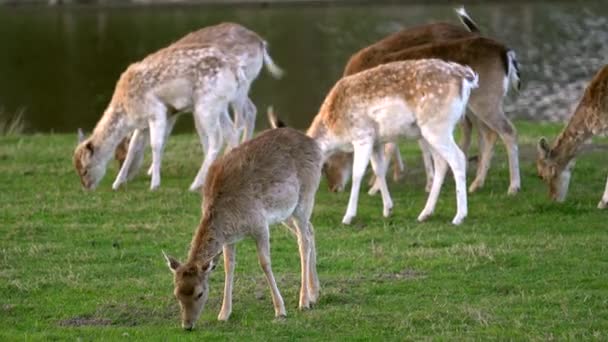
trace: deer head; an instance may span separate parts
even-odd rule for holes
[[[555,154],[551,149],[546,139],[544,137],[539,140],[537,147],[538,154],[536,163],[538,176],[549,186],[549,192],[551,199],[558,202],[562,202],[565,200],[568,190],[571,174],[571,170],[574,165],[574,160],[572,160],[564,166],[556,161]]]
[[[186,330],[192,330],[201,313],[208,298],[209,288],[208,286],[209,276],[214,267],[214,261],[204,262],[190,262],[183,264],[163,252],[166,262],[173,274],[174,278],[174,295],[180,306],[182,328]]]
[[[97,161],[96,154],[96,148],[90,138],[85,140],[82,130],[79,129],[78,134],[78,139],[79,143],[74,152],[73,161],[76,171],[80,178],[81,183],[84,188],[88,190],[93,190],[98,184],[105,174],[105,167],[101,163]]]

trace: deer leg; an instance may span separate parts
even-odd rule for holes
[[[472,104],[472,109],[477,120],[481,121],[488,127],[499,135],[505,146],[508,157],[510,177],[510,184],[508,190],[508,195],[514,195],[520,190],[521,184],[519,165],[517,137],[517,133],[516,129],[509,119],[505,115],[502,109],[502,98],[499,102],[487,104],[483,103],[478,103],[474,101],[468,103]]]
[[[226,149],[225,149],[224,153],[228,153],[232,148],[236,147],[239,143],[239,130],[235,126],[235,125],[230,118],[228,111],[226,109],[220,119],[221,130],[227,143]]]
[[[434,170],[432,154],[431,149],[426,140],[422,139],[418,139],[418,143],[422,153],[423,163],[425,170],[426,183],[425,186],[425,192],[430,193],[434,178]]]
[[[351,190],[350,196],[346,213],[342,220],[343,224],[350,224],[356,215],[358,198],[361,182],[370,159],[373,146],[373,141],[365,140],[353,142],[354,153],[353,160],[353,166]]]
[[[462,131],[462,134],[460,146],[464,154],[468,156],[468,151],[470,147],[472,134],[473,125],[471,119],[472,118],[468,115],[464,115],[460,122]]]
[[[424,208],[419,215],[417,219],[421,222],[425,220],[433,214],[438,198],[447,170],[447,164],[445,160],[436,152],[434,148],[430,147],[431,152],[433,157],[434,167],[434,171],[433,182]]]
[[[402,159],[400,153],[397,143],[392,142],[384,144],[384,158],[387,170],[394,155],[395,161],[393,164],[393,179],[396,183],[399,180],[400,176],[404,169],[404,164]],[[378,178],[374,174],[370,179],[370,183],[371,187],[368,192],[368,194],[373,196],[380,190],[380,186]]]
[[[483,187],[490,165],[494,149],[494,146],[497,139],[497,134],[484,123],[479,121],[477,125],[479,140],[479,149],[480,157],[477,166],[476,177],[469,187],[469,192],[472,193]]]
[[[283,299],[279,291],[271,268],[270,249],[270,245],[268,232],[269,232],[267,225],[261,233],[256,236],[256,243],[259,262],[262,269],[265,274],[270,289],[276,317],[286,317],[286,312]]]
[[[245,128],[242,140],[243,142],[252,138],[254,133],[256,117],[257,115],[257,109],[255,105],[248,96],[244,104],[244,108]]]
[[[142,141],[140,146],[136,149],[134,157],[132,162],[128,170],[127,175],[127,181],[132,180],[137,175],[143,164],[144,160],[144,154],[145,150],[149,143],[150,137],[148,128],[146,128],[141,130],[141,137]]]
[[[309,288],[310,270],[311,267],[310,262],[311,247],[310,240],[311,236],[308,230],[308,220],[304,220],[296,215],[294,215],[293,222],[296,229],[296,233],[300,255],[301,269],[301,284],[299,300],[299,309],[308,309],[310,306],[310,298],[309,296],[310,292]]]
[[[196,192],[203,185],[209,168],[211,164],[217,157],[223,145],[223,135],[220,128],[220,116],[223,115],[223,109],[212,111],[210,113],[199,110],[195,110],[195,120],[198,120],[198,125],[199,135],[202,143],[205,138],[201,137],[201,133],[208,138],[208,147],[202,146],[206,153],[202,164],[193,182],[190,187],[190,191]]]
[[[137,152],[141,147],[143,139],[140,129],[136,129],[133,133],[131,138],[129,142],[129,145],[126,157],[114,182],[112,186],[112,190],[117,190],[121,185],[127,181],[128,171],[133,161],[134,157],[138,152]]]
[[[232,295],[234,274],[235,264],[235,244],[227,244],[223,246],[224,268],[225,275],[224,292],[223,300],[222,305],[220,312],[218,316],[218,320],[224,321],[228,320],[232,310]]]
[[[152,152],[152,163],[153,171],[152,173],[150,189],[153,190],[157,189],[160,185],[160,168],[165,134],[167,123],[166,113],[163,109],[163,112],[156,115],[149,121],[150,136],[150,140]]]
[[[601,200],[598,205],[599,210],[600,209],[604,209],[608,207],[608,178],[607,181],[606,186]]]
[[[442,158],[449,165],[455,180],[456,186],[457,214],[451,222],[455,225],[459,225],[468,214],[466,184],[466,159],[463,152],[459,149],[452,136],[448,132],[433,136],[427,131],[425,136],[431,136],[431,139],[427,139],[434,152],[433,156],[436,162],[438,158]],[[445,166],[443,166],[443,174],[445,177]],[[435,189],[435,182],[433,188],[431,194]]]
[[[385,163],[383,145],[377,145],[373,150],[371,156],[371,160],[372,168],[374,172],[382,197],[383,205],[383,216],[386,217],[390,216],[391,211],[393,207],[393,203],[387,186],[386,179],[387,163]]]
[[[167,128],[165,129],[164,136],[163,145],[161,149],[163,151],[160,153],[164,153],[164,151],[168,138],[174,127],[178,117],[182,114],[180,113],[172,115],[167,119]],[[151,176],[153,168],[151,164],[147,172],[147,176]],[[142,153],[142,157],[143,159],[143,155]]]

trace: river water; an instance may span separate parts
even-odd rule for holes
[[[92,129],[109,101],[118,77],[127,65],[166,45],[193,30],[224,21],[237,22],[257,32],[268,41],[272,58],[288,73],[282,80],[274,80],[264,70],[252,86],[251,97],[258,107],[258,128],[266,127],[265,108],[272,104],[290,125],[300,128],[307,127],[327,92],[339,77],[349,56],[361,48],[401,28],[437,21],[458,22],[450,6],[414,4],[402,5],[342,5],[216,6],[56,6],[0,7],[0,107],[5,117],[24,109],[27,130],[31,132],[69,132],[81,127]],[[557,2],[519,1],[510,3],[488,2],[467,6],[467,10],[487,35],[498,39],[516,51],[521,65],[523,87],[519,95],[509,97],[506,110],[509,117],[539,120],[563,120],[569,117],[586,84],[597,70],[608,62],[608,2]],[[192,131],[191,118],[179,122],[178,131]]]

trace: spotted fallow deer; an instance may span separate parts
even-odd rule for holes
[[[480,156],[476,177],[469,187],[469,192],[474,192],[483,186],[489,168],[495,141],[499,135],[506,146],[509,161],[510,177],[509,194],[516,194],[521,187],[516,129],[504,113],[502,105],[510,84],[513,89],[519,89],[519,75],[518,64],[514,52],[501,43],[489,38],[480,37],[478,28],[462,8],[456,11],[469,30],[455,25],[442,23],[426,25],[400,31],[354,54],[349,60],[343,75],[350,75],[384,63],[403,60],[426,58],[437,58],[469,66],[479,74],[479,88],[472,91],[468,105],[470,111],[469,120],[463,121],[464,134],[461,146],[466,153],[470,144],[471,122],[479,129]],[[329,187],[336,190],[342,189],[348,178],[346,170],[352,162],[352,158],[338,155],[326,165],[325,172],[330,180]],[[427,156],[425,166],[428,171],[433,169]],[[427,189],[431,179],[427,171]],[[373,187],[369,192],[375,192]]]
[[[225,271],[225,281],[223,301],[218,320],[228,320],[232,309],[232,292],[236,242],[247,236],[253,237],[256,242],[259,261],[270,287],[276,317],[286,316],[285,306],[271,269],[269,230],[269,225],[283,221],[297,236],[301,265],[301,285],[299,299],[299,307],[304,310],[317,301],[319,290],[319,283],[316,270],[316,252],[313,229],[310,219],[321,174],[322,154],[316,142],[302,133],[289,128],[278,128],[265,131],[255,138],[240,145],[214,162],[209,171],[209,175],[203,189],[203,216],[191,242],[187,261],[182,263],[171,257],[164,255],[174,277],[174,294],[180,304],[182,327],[191,330],[203,309],[208,297],[208,281],[215,259],[223,252]]]
[[[227,136],[229,148],[237,145],[242,131],[242,141],[250,139],[253,135],[257,110],[255,105],[248,96],[250,86],[258,76],[264,64],[270,74],[277,79],[282,77],[284,71],[275,64],[267,51],[267,42],[256,33],[238,24],[227,22],[203,28],[188,34],[170,45],[171,47],[195,44],[212,45],[218,48],[224,53],[232,56],[243,70],[247,82],[243,82],[239,89],[240,94],[231,103],[234,119],[234,124],[238,130],[236,136]],[[138,146],[132,163],[127,172],[127,180],[135,177],[143,161],[144,151],[147,140],[145,135],[142,145]],[[116,158],[121,168],[126,156],[130,139],[125,139],[116,150]],[[178,117],[174,114],[168,122],[167,130],[164,136],[168,137]],[[151,175],[152,168],[150,168],[147,175]]]
[[[608,133],[608,66],[604,66],[593,78],[586,89],[573,115],[566,126],[551,146],[544,137],[539,140],[538,147],[537,170],[539,175],[548,185],[551,198],[556,201],[563,202],[567,194],[572,169],[575,163],[576,155],[581,151],[581,147],[595,135]],[[608,207],[608,180],[606,187],[598,206],[601,209]]]
[[[74,164],[83,186],[87,189],[94,189],[102,178],[118,144],[130,133],[134,132],[130,145],[141,143],[142,130],[149,129],[152,149],[152,171],[151,189],[156,189],[160,184],[160,165],[168,117],[171,113],[188,110],[194,113],[195,125],[202,143],[206,148],[207,154],[190,189],[197,189],[202,185],[208,169],[223,145],[223,131],[235,129],[232,125],[224,125],[228,104],[239,95],[240,84],[247,81],[236,61],[215,47],[200,45],[184,45],[163,49],[146,57],[140,62],[131,64],[119,78],[111,101],[90,137],[80,143],[74,153]],[[134,149],[130,147],[126,159],[114,185],[121,179],[126,179],[126,170],[132,161]]]
[[[330,90],[307,133],[319,143],[326,158],[337,151],[354,151],[353,179],[350,197],[343,223],[348,224],[355,218],[361,180],[371,157],[372,167],[380,182],[384,217],[389,215],[393,205],[385,180],[386,166],[383,161],[382,144],[396,139],[401,136],[420,138],[428,144],[436,164],[433,184],[425,207],[418,218],[421,222],[432,214],[449,164],[456,182],[457,213],[452,222],[459,225],[467,215],[466,183],[465,176],[466,163],[464,155],[453,140],[454,127],[464,114],[471,89],[477,86],[478,76],[471,68],[454,63],[433,59],[423,59],[389,63],[343,78]]]

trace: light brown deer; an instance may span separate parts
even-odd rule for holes
[[[173,47],[196,44],[211,45],[217,47],[224,53],[232,56],[243,70],[247,81],[241,84],[239,90],[240,94],[231,102],[234,119],[234,124],[237,129],[236,135],[230,135],[225,137],[228,142],[229,148],[236,146],[241,135],[243,141],[251,138],[253,134],[257,109],[248,95],[251,84],[258,76],[263,64],[274,78],[282,78],[283,72],[274,62],[267,51],[267,42],[256,33],[238,24],[226,22],[197,30],[186,35],[169,46]],[[133,163],[129,166],[126,179],[132,179],[137,173],[143,161],[144,151],[147,140],[147,135],[143,136],[142,143],[136,147]],[[116,158],[121,168],[126,156],[130,140],[126,139],[117,147]],[[165,140],[169,135],[179,115],[173,115],[168,122]],[[147,174],[149,175],[153,172],[151,166]],[[226,125],[231,124],[227,120]],[[147,134],[147,130],[142,133]]]
[[[435,59],[423,59],[389,63],[343,78],[331,89],[307,133],[319,143],[326,158],[337,151],[354,151],[353,179],[349,203],[342,223],[349,224],[356,214],[360,183],[370,158],[375,175],[379,178],[383,204],[383,215],[388,216],[393,206],[385,179],[386,166],[383,160],[382,144],[396,139],[401,136],[421,138],[429,145],[436,165],[433,183],[427,203],[418,219],[422,221],[429,217],[433,211],[449,164],[456,182],[457,213],[452,222],[459,225],[467,214],[465,170],[466,164],[464,155],[453,140],[454,127],[464,114],[471,89],[477,87],[477,75],[468,67]]]
[[[460,9],[456,12],[472,33],[459,26],[442,23],[426,25],[403,30],[393,34],[370,46],[363,49],[352,56],[345,67],[344,75],[350,75],[389,62],[425,58],[437,58],[470,66],[479,74],[479,88],[472,91],[468,106],[472,115],[467,115],[479,130],[481,156],[478,165],[476,178],[468,188],[471,193],[483,186],[490,164],[494,143],[499,135],[507,148],[510,171],[510,182],[508,193],[513,195],[519,191],[521,184],[520,180],[517,135],[515,128],[503,112],[503,101],[510,84],[514,89],[519,89],[519,72],[515,53],[497,41],[479,36],[479,30],[464,10]],[[341,190],[347,180],[348,173],[344,171],[353,161],[347,157],[336,155],[341,160],[331,161],[324,171],[328,176],[330,189]],[[463,121],[464,132],[461,146],[466,153],[470,144],[471,122]],[[427,170],[427,189],[432,180]],[[432,171],[427,161],[424,167]],[[377,184],[369,191],[373,193],[377,188]]]
[[[539,140],[538,147],[537,170],[539,175],[548,185],[551,198],[556,201],[563,202],[567,195],[572,169],[575,163],[576,156],[581,150],[584,143],[588,141],[595,135],[608,133],[608,66],[604,66],[594,77],[587,87],[573,115],[566,126],[551,146],[544,137]],[[608,207],[608,180],[602,197],[597,207],[601,209]]]
[[[301,282],[299,307],[304,310],[317,300],[319,292],[319,283],[316,270],[316,252],[313,229],[310,219],[321,174],[322,154],[316,142],[302,133],[289,128],[278,128],[263,132],[259,136],[240,145],[213,163],[204,187],[203,216],[192,240],[187,261],[183,264],[171,257],[164,255],[174,276],[175,294],[181,308],[182,327],[191,330],[207,302],[209,273],[213,268],[213,261],[223,250],[225,271],[225,282],[223,302],[218,320],[228,320],[232,309],[232,292],[236,242],[247,236],[253,237],[256,242],[259,261],[270,287],[276,317],[286,316],[285,306],[271,269],[269,231],[269,225],[284,221],[297,235],[301,265]]]
[[[223,146],[223,131],[235,130],[231,124],[226,125],[227,109],[228,104],[239,95],[239,85],[247,81],[236,61],[213,46],[195,45],[184,45],[163,49],[146,57],[140,62],[130,65],[119,78],[111,101],[90,137],[80,143],[74,153],[74,164],[84,187],[88,189],[94,189],[105,174],[107,165],[119,143],[130,133],[134,131],[130,145],[141,144],[142,131],[149,129],[152,149],[152,171],[151,189],[156,189],[160,184],[160,165],[168,118],[171,113],[188,110],[194,113],[195,122],[202,145],[206,147],[205,159],[190,189],[196,189],[202,185],[209,166]],[[133,159],[135,149],[130,147],[126,159],[113,186],[115,188],[126,179],[128,168]]]

